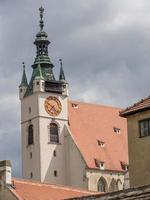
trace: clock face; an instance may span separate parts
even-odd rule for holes
[[[56,116],[59,115],[62,109],[62,106],[60,102],[57,98],[53,96],[49,96],[45,101],[45,109],[48,114],[52,116]]]

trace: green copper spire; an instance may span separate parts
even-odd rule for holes
[[[65,81],[65,77],[63,68],[62,63],[62,59],[59,59],[61,67],[60,66],[60,71],[59,80],[61,81]]]
[[[40,63],[42,64],[41,67],[44,65],[48,66],[46,67],[50,67],[53,68],[54,67],[50,60],[49,56],[48,55],[48,46],[50,43],[49,39],[48,41],[48,36],[46,32],[43,30],[44,26],[43,16],[44,12],[44,8],[42,7],[39,8],[40,16],[40,21],[39,25],[40,27],[40,31],[36,34],[36,38],[34,42],[34,45],[35,43],[37,50],[37,54],[33,65],[33,69],[38,64],[38,60],[40,57]]]
[[[23,63],[23,73],[21,82],[20,87],[24,86],[27,87],[28,85],[26,74],[25,69],[25,65],[23,61],[22,65]]]
[[[36,69],[35,75],[36,74],[34,79],[37,80],[44,80],[44,78],[42,74],[40,62],[38,62],[38,67]]]

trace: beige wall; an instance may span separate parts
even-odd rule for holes
[[[65,157],[64,134],[64,128],[68,123],[68,110],[67,112],[68,104],[68,96],[62,96],[57,94],[53,94],[45,92],[37,92],[32,95],[24,98],[21,102],[21,124],[22,146],[22,162],[23,178],[30,179],[30,174],[33,173],[33,179],[45,182],[57,183],[61,184],[66,185]],[[62,110],[60,114],[56,117],[51,117],[45,110],[44,105],[45,99],[49,96],[56,96],[60,101],[62,105]],[[50,124],[53,119],[58,125],[59,129],[59,133],[60,143],[58,144],[53,144],[49,143]],[[28,127],[31,122],[34,128],[34,144],[28,146],[27,140],[28,136]],[[54,177],[54,171],[56,170],[58,175]],[[54,149],[56,152],[56,157],[53,156]],[[30,157],[30,152],[32,152],[32,160]],[[31,113],[29,113],[29,107],[31,107]]]
[[[124,186],[124,173],[114,172],[102,170],[92,170],[89,169],[86,171],[86,175],[88,179],[88,189],[91,191],[98,191],[98,182],[101,177],[103,177],[105,180],[107,184],[107,191],[110,191],[110,187],[111,181],[115,180],[116,184],[117,183],[119,191],[120,190],[122,190]]]
[[[148,136],[140,138],[139,131],[139,125],[138,121],[143,119],[150,118],[150,111],[145,111],[130,116],[127,118],[128,126],[128,135],[129,155],[129,167],[130,185],[131,187],[140,186],[150,184],[150,136]]]

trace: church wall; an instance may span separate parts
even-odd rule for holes
[[[41,181],[40,172],[40,156],[39,137],[39,121],[37,116],[38,110],[38,106],[37,95],[33,95],[26,98],[24,98],[21,104],[21,109],[22,117],[21,115],[22,122],[21,127],[22,131],[22,170],[23,178],[30,179],[31,177],[31,173],[32,173],[34,181],[35,180]],[[35,144],[29,145],[28,144],[28,128],[31,123],[33,125],[34,143]],[[29,112],[29,107],[31,107],[31,112]],[[31,159],[31,155],[32,153],[32,157]]]
[[[68,132],[65,137],[65,141],[66,151],[65,150],[66,158],[66,173],[68,174],[67,179],[68,183],[67,184],[74,187],[78,187],[84,189],[88,189],[87,186],[87,180],[85,176],[86,175],[85,172],[86,166],[85,162],[82,157],[81,154],[73,140],[68,130],[65,130]]]
[[[87,169],[86,174],[86,175],[88,179],[88,189],[91,191],[98,191],[98,182],[101,177],[103,177],[105,180],[107,184],[107,191],[109,191],[110,184],[113,179],[118,183],[119,190],[123,189],[124,183],[124,174],[122,173],[113,172],[102,170]]]
[[[40,118],[39,125],[40,123],[40,153],[41,161],[40,159],[41,167],[41,181],[43,182],[47,182],[63,184],[65,185],[66,184],[65,179],[65,161],[64,142],[64,132],[63,134],[64,122],[63,124],[60,120],[54,121],[59,124],[59,144],[53,144],[49,143],[49,131],[50,133],[49,125],[51,121],[50,119]],[[57,171],[58,176],[54,176],[54,171]],[[56,151],[56,156],[52,155],[54,154],[54,151]]]
[[[128,127],[128,135],[129,155],[129,166],[130,185],[131,187],[135,187],[149,184],[150,182],[150,172],[149,168],[150,164],[150,158],[149,154],[150,150],[150,136],[140,138],[139,127],[139,120],[150,118],[150,111],[144,111],[129,116],[127,117]]]
[[[61,184],[66,185],[66,179],[65,160],[65,156],[64,135],[64,126],[68,124],[67,117],[67,97],[63,97],[59,95],[56,95],[48,93],[41,93],[39,96],[39,126],[40,140],[39,138],[40,144],[40,149],[41,177],[41,181],[44,182],[48,182]],[[45,110],[44,105],[45,99],[49,96],[56,96],[60,101],[62,105],[62,110],[60,114],[56,117],[50,117],[46,111]],[[59,144],[54,144],[50,143],[50,123],[53,122],[57,124],[59,128]],[[54,175],[55,171],[57,171],[57,176]],[[56,156],[54,156],[54,151],[56,152]]]

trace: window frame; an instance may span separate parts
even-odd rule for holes
[[[147,119],[143,119],[138,121],[139,129],[139,137],[141,138],[145,137],[150,136],[150,118],[145,118]],[[148,122],[148,134],[144,134],[144,136],[141,132],[141,124],[144,122]]]
[[[59,144],[60,143],[59,132],[59,127],[57,123],[53,122],[50,123],[49,134],[49,143],[52,144]],[[55,125],[57,128],[57,134],[55,134],[51,133],[51,125]],[[55,142],[52,138],[54,135],[57,139],[57,142],[55,139]]]

